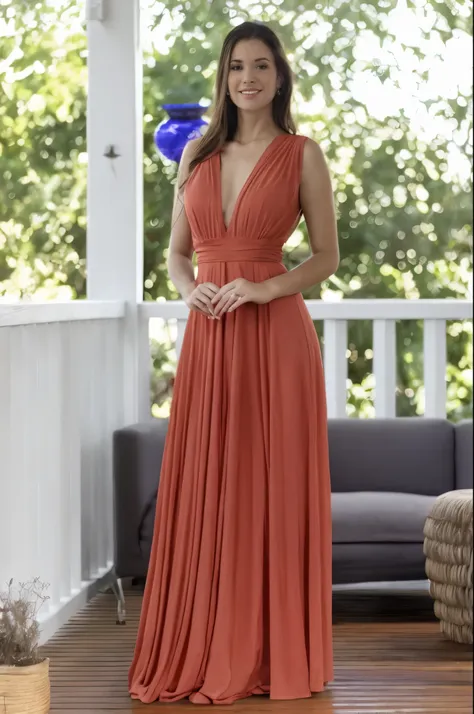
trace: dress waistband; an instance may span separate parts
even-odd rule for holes
[[[259,245],[260,241],[245,241],[237,239],[226,239],[221,241],[211,241],[198,245],[195,249],[198,259],[198,264],[220,262],[268,262],[281,263],[282,259],[282,251],[278,246],[264,245]]]

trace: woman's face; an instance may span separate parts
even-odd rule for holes
[[[232,52],[229,68],[228,81],[228,89],[231,99],[239,109],[252,111],[260,110],[272,102],[278,88],[278,79],[276,67],[272,52],[268,46],[260,40],[254,39],[250,40],[243,40],[237,43]]]

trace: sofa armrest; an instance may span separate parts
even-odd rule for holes
[[[472,420],[465,420],[455,425],[455,479],[456,489],[473,489],[473,424]]]
[[[117,577],[145,577],[149,564],[140,547],[140,529],[144,515],[158,488],[162,460],[168,423],[166,419],[158,419],[130,426],[115,431],[113,437],[114,520],[114,558]]]

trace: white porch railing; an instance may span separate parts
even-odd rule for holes
[[[49,585],[49,598],[41,613],[44,640],[85,603],[90,585],[109,571],[113,563],[113,505],[111,433],[124,424],[123,351],[124,304],[76,301],[66,304],[19,304],[0,307],[0,585],[2,589],[10,578],[21,581],[37,576]]]
[[[18,581],[38,576],[50,585],[50,599],[42,612],[43,642],[85,602],[91,587],[111,570],[113,558],[112,432],[131,420],[131,412],[144,419],[150,418],[150,371],[149,320],[155,318],[177,321],[177,349],[179,353],[188,314],[186,306],[180,302],[138,304],[138,322],[133,317],[136,307],[119,302],[78,301],[69,303],[0,305],[0,588],[12,577]],[[333,417],[346,415],[347,345],[348,320],[372,320],[377,417],[395,414],[396,351],[395,324],[397,320],[424,320],[426,414],[444,417],[446,410],[446,320],[472,319],[472,305],[463,301],[350,300],[339,303],[307,302],[312,319],[324,321],[324,355],[329,413]],[[130,410],[130,404],[140,405],[138,409]]]
[[[349,320],[368,320],[373,322],[373,340],[376,417],[394,417],[396,413],[396,358],[397,354],[396,335],[396,322],[400,320],[424,320],[424,361],[425,417],[446,417],[446,398],[447,340],[446,321],[472,319],[473,305],[467,300],[416,300],[378,299],[374,300],[346,300],[339,302],[306,301],[312,320],[324,320],[324,362],[329,417],[345,417],[347,405],[348,347],[347,333]],[[177,321],[176,351],[179,355],[187,319],[188,310],[184,302],[144,302],[140,307],[141,320],[146,324],[152,318]],[[150,349],[146,341],[147,330],[142,328],[141,333],[145,342],[139,346],[142,353]]]

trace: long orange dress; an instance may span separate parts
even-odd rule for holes
[[[189,316],[177,372],[168,433],[160,479],[153,544],[135,653],[129,676],[130,696],[145,702],[172,702],[188,696],[193,703],[229,704],[252,694],[269,693],[272,699],[308,698],[333,678],[332,633],[332,582],[330,485],[324,379],[318,339],[301,294],[280,298],[264,305],[245,304],[216,321],[194,311]],[[299,186],[305,137],[280,134],[267,148],[241,190],[229,226],[225,226],[222,209],[219,152],[195,169],[185,189],[185,206],[198,259],[198,281],[211,281],[220,286],[240,276],[256,282],[284,273],[280,251],[301,217]]]

